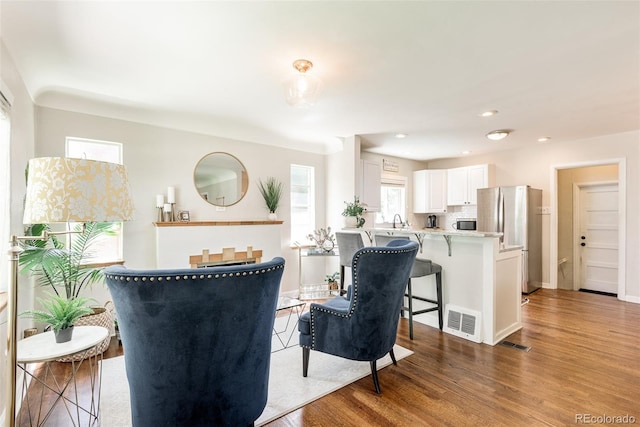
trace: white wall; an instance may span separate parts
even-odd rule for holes
[[[428,162],[428,168],[446,168],[485,163],[495,164],[496,185],[510,185],[527,184],[543,190],[543,206],[551,206],[550,195],[552,191],[552,170],[557,167],[569,165],[587,164],[617,159],[626,159],[626,202],[626,300],[640,302],[640,263],[637,262],[640,257],[640,131],[605,136],[570,142],[539,144],[523,149],[507,151],[457,159],[440,160]],[[550,216],[546,214],[543,218],[543,280],[549,283],[550,271],[549,255],[550,251]]]
[[[155,231],[152,223],[156,220],[155,199],[156,194],[166,194],[166,186],[174,186],[176,190],[176,203],[178,210],[189,210],[192,220],[259,220],[266,219],[268,212],[257,186],[257,180],[273,176],[285,183],[285,192],[277,217],[285,222],[282,228],[282,253],[287,263],[280,291],[297,290],[297,252],[289,248],[290,234],[289,165],[293,163],[315,167],[317,190],[316,198],[319,205],[316,215],[317,224],[324,224],[325,214],[323,203],[325,196],[324,156],[305,152],[235,140],[186,132],[126,121],[42,107],[37,107],[36,156],[64,156],[65,137],[70,136],[119,142],[124,143],[124,163],[129,174],[136,211],[136,220],[124,224],[124,256],[126,265],[132,268],[155,268]],[[221,211],[204,201],[197,192],[193,180],[194,167],[204,154],[215,151],[227,152],[237,157],[245,166],[248,172],[249,184],[247,194],[240,202]]]

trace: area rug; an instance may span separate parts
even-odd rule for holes
[[[311,351],[308,378],[302,377],[302,352],[298,345],[272,353],[271,360],[268,401],[265,410],[255,424],[257,426],[263,425],[349,384],[370,375],[370,366],[368,362],[357,362],[317,352]],[[127,427],[131,425],[130,418],[129,390],[124,365],[124,356],[106,359],[102,363],[102,388],[100,409],[101,427]],[[397,361],[412,354],[413,352],[396,344],[394,351]],[[378,370],[392,363],[388,355],[378,361]]]

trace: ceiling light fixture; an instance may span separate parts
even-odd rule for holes
[[[548,137],[539,137],[537,141],[541,143],[547,142],[552,138]]]
[[[404,133],[397,133],[396,135],[395,133],[395,138],[400,139],[406,138],[408,135]]]
[[[479,116],[484,117],[490,117],[497,114],[499,112],[496,110],[487,110],[489,111],[485,111],[480,114],[479,115]]]
[[[512,131],[507,129],[504,129],[500,130],[495,130],[488,133],[486,135],[487,138],[494,141],[498,141],[503,139],[507,137],[511,132]]]
[[[293,67],[297,70],[296,74],[290,77],[285,80],[286,100],[289,105],[299,108],[307,108],[313,106],[320,90],[321,82],[319,78],[307,72],[313,68],[313,62],[303,59],[299,59],[293,62]]]

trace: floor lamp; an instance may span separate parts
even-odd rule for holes
[[[116,222],[132,220],[134,210],[125,168],[120,164],[82,159],[52,157],[30,159],[28,167],[28,177],[23,224],[39,224],[81,222]],[[40,236],[12,236],[10,243],[9,258],[10,281],[7,296],[7,340],[6,353],[7,357],[6,418],[6,426],[15,427],[16,408],[17,321],[18,283],[18,267],[21,250],[19,240],[47,240],[51,234],[65,234],[70,232],[63,232],[45,232]]]

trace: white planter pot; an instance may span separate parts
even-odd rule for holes
[[[353,216],[346,216],[344,217],[345,227],[348,228],[356,228],[357,226],[357,217]]]

